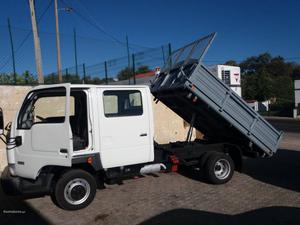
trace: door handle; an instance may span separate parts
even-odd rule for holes
[[[68,150],[63,148],[61,150],[60,148],[60,153],[68,153]]]
[[[140,134],[140,138],[141,137],[147,136],[147,133],[144,133]]]

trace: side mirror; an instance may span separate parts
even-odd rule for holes
[[[0,108],[0,134],[3,134],[4,132],[4,121],[2,108]]]

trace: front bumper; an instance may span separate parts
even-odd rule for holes
[[[48,173],[40,174],[38,178],[35,180],[28,179],[20,177],[15,176],[11,176],[10,172],[8,167],[6,167],[3,172],[1,176],[1,187],[5,194],[10,195],[28,195],[39,194],[43,195],[48,194],[50,193],[52,180],[54,176],[54,174]]]

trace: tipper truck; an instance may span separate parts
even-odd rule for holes
[[[4,127],[2,110],[0,110],[0,131],[2,140],[6,143],[6,149],[8,164],[1,176],[2,189],[9,195],[50,195],[53,202],[58,206],[67,210],[75,210],[83,208],[90,204],[94,198],[98,188],[111,184],[120,183],[126,179],[146,174],[162,172],[175,172],[184,166],[203,174],[209,182],[215,184],[223,184],[230,180],[235,170],[241,170],[243,157],[269,157],[275,154],[283,134],[278,131],[256,112],[251,109],[240,97],[203,65],[202,59],[216,35],[213,33],[173,52],[160,73],[155,78],[150,85],[84,85],[62,84],[37,86],[28,93],[16,114],[15,120]],[[185,141],[163,144],[159,144],[154,141],[154,131],[152,106],[153,98],[155,102],[160,101],[190,124]],[[203,134],[203,139],[192,139],[193,127]]]

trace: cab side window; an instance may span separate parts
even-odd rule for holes
[[[135,116],[142,115],[143,113],[143,109],[141,92],[137,90],[109,90],[103,92],[104,111],[105,117],[109,117]]]

